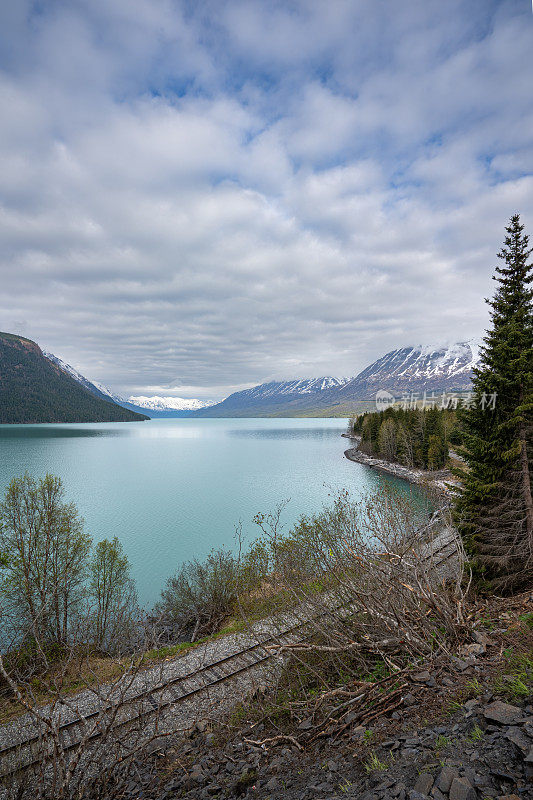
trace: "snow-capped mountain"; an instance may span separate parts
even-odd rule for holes
[[[212,403],[207,402],[196,399],[188,399],[172,397],[161,397],[131,396],[127,398],[115,393],[102,383],[89,380],[73,367],[52,353],[44,352],[45,357],[73,378],[86,389],[96,396],[138,413],[149,411],[151,416],[162,417],[189,415],[189,412],[210,406]]]
[[[92,384],[100,393],[118,403],[125,402],[125,398],[115,393],[102,383],[93,380]]]
[[[342,388],[341,393],[345,399],[362,400],[372,399],[379,389],[384,389],[398,396],[406,392],[466,390],[471,386],[472,371],[479,361],[480,340],[475,339],[450,345],[405,347],[390,352],[374,362],[366,368]]]
[[[214,403],[203,401],[196,399],[187,399],[176,397],[166,397],[154,396],[150,397],[144,396],[130,396],[126,402],[139,407],[154,411],[185,410],[196,410],[214,405]]]
[[[257,416],[290,416],[296,413],[304,412],[306,408],[314,409],[322,407],[322,397],[337,391],[351,379],[343,377],[322,376],[317,378],[299,379],[287,381],[272,381],[238,392],[234,393],[220,403],[195,413],[194,416],[250,417]]]
[[[64,372],[70,375],[75,380],[94,395],[101,398],[118,402],[118,398],[106,387],[100,384],[90,381],[80,373],[76,369],[53,354],[43,350],[43,355],[50,361],[60,368]]]
[[[378,359],[352,379],[325,377],[312,379],[265,383],[231,395],[220,403],[193,413],[194,416],[231,417],[320,415],[347,416],[355,411],[357,402],[374,400],[377,390],[386,390],[400,398],[404,393],[442,392],[470,389],[473,368],[478,363],[480,343],[477,339],[450,345],[404,347],[390,352]]]
[[[288,381],[271,381],[231,395],[235,400],[258,399],[265,399],[279,397],[284,397],[290,395],[304,395],[315,394],[328,389],[337,388],[348,382],[351,378],[337,378],[328,376],[318,378],[300,379]]]

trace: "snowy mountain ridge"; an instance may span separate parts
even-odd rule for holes
[[[194,412],[194,416],[226,417],[335,415],[346,416],[353,412],[356,404],[362,401],[373,401],[378,390],[387,390],[400,398],[404,393],[463,391],[470,388],[473,368],[479,361],[479,340],[471,340],[457,343],[438,345],[419,345],[400,348],[386,353],[364,369],[353,378],[324,377],[289,381],[272,381],[232,394],[219,404]]]
[[[338,378],[330,376],[323,376],[318,378],[298,379],[283,381],[272,381],[255,386],[249,389],[234,393],[231,397],[245,397],[256,398],[260,397],[264,398],[288,395],[303,395],[312,394],[331,389],[337,388],[348,382],[351,378]]]
[[[43,351],[43,355],[50,361],[70,376],[86,389],[96,396],[109,400],[110,399],[117,403],[117,399],[106,386],[90,381],[72,366],[50,352]]]
[[[388,356],[398,353],[404,353],[409,350],[418,354],[413,360],[410,352],[406,359],[405,375],[412,368],[413,374],[430,377],[434,375],[446,374],[451,375],[461,374],[469,371],[477,365],[480,356],[479,352],[482,340],[472,339],[465,342],[456,343],[449,345],[432,346],[428,345],[420,345],[393,351]]]
[[[102,383],[89,380],[68,363],[51,353],[42,351],[44,356],[93,394],[126,408],[133,409],[137,411],[147,410],[155,412],[164,412],[170,414],[175,411],[189,411],[198,410],[214,404],[196,399],[187,399],[176,397],[163,397],[131,396],[127,398],[115,393]]]
[[[466,390],[470,388],[473,374],[472,370],[479,363],[481,341],[476,338],[467,341],[446,345],[419,345],[412,347],[404,347],[387,353],[367,367],[340,390],[344,400],[370,400],[380,388],[397,395],[409,392]]]
[[[157,410],[161,411],[170,410],[195,410],[208,407],[215,404],[211,402],[203,401],[196,399],[188,399],[176,397],[144,396],[130,396],[126,402],[136,406],[150,410]]]

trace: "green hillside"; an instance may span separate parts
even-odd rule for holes
[[[147,417],[96,397],[86,390],[71,377],[49,361],[35,342],[20,336],[0,332],[0,423],[34,423],[143,421]]]

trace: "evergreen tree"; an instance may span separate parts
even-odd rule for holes
[[[504,263],[497,268],[494,277],[498,287],[492,300],[487,300],[491,308],[491,327],[484,339],[479,366],[474,371],[473,401],[460,412],[464,446],[461,451],[467,467],[458,472],[463,486],[457,498],[456,511],[459,527],[477,566],[494,588],[513,590],[530,585],[533,578],[533,509],[531,483],[533,448],[533,354],[532,265],[527,263],[532,250],[528,248],[528,237],[517,213],[511,219],[503,247],[498,256]]]

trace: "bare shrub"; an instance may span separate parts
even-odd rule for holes
[[[278,529],[263,525],[264,537],[270,544],[276,566],[274,577],[277,590],[292,598],[291,612],[273,620],[278,636],[277,650],[289,657],[281,678],[286,684],[283,696],[298,697],[291,709],[305,704],[310,697],[329,697],[332,691],[348,699],[361,691],[361,683],[373,684],[376,680],[400,675],[405,667],[421,657],[430,657],[455,648],[464,635],[465,590],[463,586],[464,556],[460,540],[443,510],[428,524],[421,526],[421,516],[412,499],[398,492],[381,490],[355,503],[346,492],[338,492],[330,506],[314,517],[302,519],[288,537],[280,536]],[[298,641],[287,642],[283,635],[288,625],[301,623],[302,635]],[[301,547],[303,567],[294,567]],[[342,687],[352,683],[345,696]]]
[[[21,800],[64,800],[109,798],[123,788],[131,773],[146,756],[149,744],[177,731],[172,727],[162,728],[164,691],[154,692],[149,700],[144,694],[148,685],[146,674],[142,668],[141,654],[152,642],[143,643],[139,653],[119,658],[101,658],[83,644],[75,642],[62,650],[61,657],[51,662],[45,645],[34,640],[33,645],[39,648],[47,669],[36,679],[26,680],[14,675],[7,659],[0,655],[0,676],[11,693],[12,715],[4,701],[1,713],[10,716],[8,743],[14,747],[11,753],[1,755],[0,764],[0,797]],[[149,683],[154,686],[164,683],[164,665],[150,669]],[[26,743],[28,738],[34,738],[30,748]]]
[[[176,574],[168,579],[166,587],[161,594],[162,598],[156,607],[156,613],[174,626],[176,636],[185,638],[194,643],[198,638],[218,631],[226,619],[235,612],[238,593],[245,587],[249,589],[257,583],[257,566],[252,555],[241,563],[238,557],[227,550],[213,550],[203,561],[195,559],[182,565]]]

